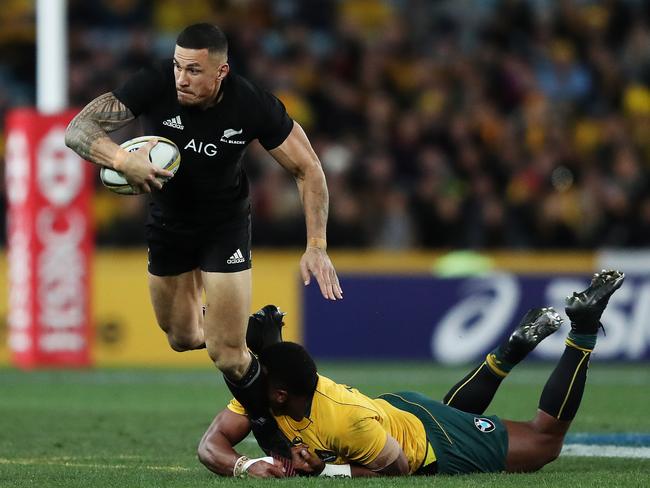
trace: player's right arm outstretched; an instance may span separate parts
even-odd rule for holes
[[[281,478],[286,475],[281,461],[274,460],[273,464],[260,460],[250,460],[248,465],[241,461],[243,456],[236,452],[233,447],[243,440],[249,433],[251,429],[250,422],[246,415],[238,414],[228,409],[224,409],[215,418],[201,440],[198,449],[198,457],[202,464],[215,473],[226,476],[241,476],[245,475],[257,478]]]
[[[156,143],[152,141],[133,153],[127,152],[109,138],[108,134],[126,125],[136,118],[131,110],[118,100],[114,94],[109,92],[98,97],[92,101],[77,114],[67,127],[65,137],[66,145],[72,149],[83,158],[94,163],[114,169],[122,173],[130,184],[144,192],[150,192],[152,188],[160,189],[163,185],[155,176],[171,177],[172,173],[155,167],[149,163],[149,152]]]

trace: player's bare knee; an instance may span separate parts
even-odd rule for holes
[[[237,380],[243,376],[246,371],[248,365],[240,361],[235,361],[231,359],[225,361],[222,357],[217,360],[213,360],[215,365],[223,374],[232,379]]]
[[[167,333],[167,338],[171,348],[177,352],[183,352],[192,350],[197,349],[200,345],[197,338],[192,336],[188,335],[173,333]]]
[[[176,352],[183,352],[187,351],[192,350],[192,349],[189,344],[180,342],[177,341],[168,336],[168,340],[171,348]]]
[[[238,347],[229,347],[222,344],[216,344],[211,341],[206,342],[208,353],[217,368],[227,376],[231,378],[237,379],[243,375],[248,367],[249,357],[246,353],[246,349]]]

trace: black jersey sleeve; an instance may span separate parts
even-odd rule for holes
[[[147,110],[155,100],[159,99],[164,89],[164,81],[162,73],[156,67],[150,66],[141,69],[120,87],[113,91],[113,95],[131,110],[136,117]]]
[[[260,91],[259,99],[260,103],[259,112],[260,118],[258,131],[258,139],[261,144],[267,151],[276,148],[284,142],[293,128],[293,121],[289,116],[283,103],[275,96],[265,91]]]

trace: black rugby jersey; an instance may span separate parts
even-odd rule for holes
[[[248,181],[240,161],[248,144],[256,138],[268,150],[278,147],[292,131],[293,123],[284,106],[276,97],[231,71],[222,83],[223,97],[219,103],[207,109],[182,106],[177,99],[172,58],[141,70],[112,93],[136,115],[143,117],[145,134],[161,136],[174,141],[181,151],[181,162],[178,172],[160,191],[153,191],[151,209],[153,215],[191,223],[212,222],[248,213],[250,208]]]

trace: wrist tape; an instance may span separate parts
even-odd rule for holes
[[[350,464],[337,465],[333,464],[325,464],[325,467],[319,476],[330,477],[352,477],[351,472],[351,468]]]
[[[250,459],[246,456],[242,456],[238,458],[233,469],[233,477],[245,477],[247,474],[249,468],[254,464],[260,461],[265,462],[269,464],[274,464],[273,458],[269,456],[266,457]]]

